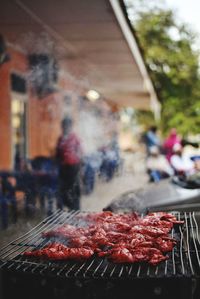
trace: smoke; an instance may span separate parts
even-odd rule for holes
[[[60,40],[56,40],[54,36],[50,32],[42,31],[38,34],[31,32],[27,32],[21,35],[17,43],[21,45],[24,50],[28,54],[30,67],[28,72],[27,79],[32,87],[32,91],[40,98],[44,98],[49,93],[55,92],[61,95],[61,99],[63,100],[62,112],[61,112],[63,119],[67,113],[73,118],[76,112],[76,130],[82,141],[85,154],[89,155],[96,152],[100,148],[108,143],[109,136],[111,129],[111,118],[106,115],[107,119],[102,119],[101,110],[105,108],[105,103],[101,102],[103,107],[97,108],[96,103],[91,103],[84,105],[87,100],[83,100],[83,97],[89,89],[94,88],[91,84],[89,79],[95,71],[95,76],[101,77],[97,70],[93,68],[93,65],[89,64],[80,56],[80,58],[76,52],[73,52],[71,48],[67,52],[66,45]],[[83,110],[81,105],[85,108]],[[106,109],[109,110],[108,105]],[[77,111],[73,112],[75,108]]]
[[[43,31],[42,31],[38,34],[30,31],[23,34],[16,40],[16,44],[20,45],[23,50],[27,53],[29,54],[32,53],[39,54],[43,53],[45,54],[49,54],[53,55],[56,51],[57,46],[56,45],[54,41],[52,39],[47,32]]]
[[[43,31],[39,34],[31,32],[22,35],[18,42],[28,54],[33,64],[30,66],[27,78],[31,86],[34,86],[38,95],[45,96],[45,84],[49,82],[56,86],[57,90],[63,97],[63,108],[62,110],[63,118],[67,113],[73,117],[74,109],[73,101],[81,100],[80,94],[81,96],[85,90],[85,94],[91,87],[89,77],[92,73],[99,71],[93,69],[91,65],[86,65],[84,60],[79,62],[79,57],[78,57],[70,51],[68,53],[65,46],[61,43],[56,43],[48,32]],[[95,152],[99,147],[103,146],[106,140],[106,130],[104,125],[94,105],[92,109],[87,107],[82,111],[78,111],[77,128],[78,126],[77,134],[78,132],[84,144],[85,152],[88,153]],[[57,72],[58,82],[53,82],[53,78],[55,77],[55,72]],[[67,84],[60,86],[60,82],[67,82]],[[44,60],[49,58],[49,62]],[[57,64],[55,67],[55,60]],[[55,90],[51,89],[53,93]],[[49,88],[52,86],[46,86]]]
[[[104,126],[103,122],[100,117],[98,117],[91,111],[81,111],[79,115],[78,124],[78,131],[80,135],[83,144],[84,152],[87,154],[95,153],[98,149],[105,145],[107,141],[106,138],[106,130]]]

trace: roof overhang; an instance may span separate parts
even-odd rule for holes
[[[123,5],[121,0],[89,0],[85,1],[79,0],[64,0],[60,1],[48,0],[38,1],[40,0],[2,0],[0,14],[0,27],[1,32],[8,41],[14,45],[22,48],[26,53],[37,52],[47,52],[52,53],[58,58],[63,71],[61,75],[67,76],[85,89],[93,89],[97,91],[105,98],[121,107],[126,106],[130,106],[139,109],[152,109],[157,117],[159,116],[160,106],[137,43],[124,10]]]

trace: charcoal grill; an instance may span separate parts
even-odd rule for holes
[[[41,233],[59,226],[66,223],[78,226],[82,225],[81,217],[76,217],[86,213],[85,212],[75,211],[68,212],[56,211],[54,214],[44,220],[26,234],[10,243],[1,249],[0,254],[0,293],[0,298],[7,299],[15,297],[35,299],[36,298],[79,298],[88,299],[109,298],[121,299],[138,298],[142,299],[147,297],[151,299],[157,298],[168,299],[168,298],[195,299],[199,298],[200,294],[200,245],[199,230],[195,212],[182,213],[178,212],[174,212],[178,220],[185,220],[184,226],[175,226],[170,234],[178,240],[178,244],[173,250],[168,260],[156,266],[152,266],[145,264],[115,264],[109,261],[105,258],[92,258],[84,262],[66,261],[47,261],[24,257],[22,254],[24,251],[41,248],[50,241],[41,237]]]

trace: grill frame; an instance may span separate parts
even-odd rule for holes
[[[93,258],[85,262],[63,261],[40,261],[20,256],[23,252],[35,248],[40,248],[45,245],[44,238],[41,237],[41,232],[47,231],[55,228],[65,223],[79,226],[80,217],[75,217],[88,213],[79,211],[64,212],[57,210],[53,215],[49,216],[28,232],[2,248],[0,252],[0,267],[3,280],[5,285],[19,279],[26,281],[28,276],[33,280],[39,281],[46,280],[45,284],[50,285],[52,280],[60,285],[65,285],[65,281],[70,281],[70,284],[79,289],[86,285],[86,290],[88,287],[88,282],[92,283],[94,282],[100,285],[100,288],[113,289],[108,285],[115,285],[114,289],[116,290],[120,284],[127,290],[130,285],[134,286],[134,291],[139,288],[138,292],[141,294],[142,285],[145,280],[145,288],[152,291],[153,296],[159,296],[160,293],[166,292],[166,298],[180,296],[180,288],[187,285],[187,291],[184,291],[180,298],[193,298],[197,285],[200,280],[200,246],[199,229],[196,217],[195,212],[184,213],[174,212],[178,220],[185,220],[184,226],[179,225],[172,229],[171,236],[179,239],[178,245],[173,250],[171,254],[170,259],[156,266],[152,266],[145,264],[137,264],[127,265],[108,262],[106,258]],[[179,293],[167,293],[170,285],[172,289],[179,288]],[[150,295],[148,290],[147,294],[149,298],[155,298]],[[103,288],[101,284],[105,284]],[[12,298],[4,296],[6,298]]]

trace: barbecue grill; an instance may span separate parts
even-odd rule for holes
[[[41,237],[41,233],[60,226],[67,223],[79,227],[84,224],[81,216],[86,212],[74,211],[67,212],[61,211],[56,211],[53,215],[49,216],[26,234],[10,243],[1,249],[0,254],[0,293],[0,298],[6,299],[15,297],[35,299],[36,298],[79,298],[88,299],[109,298],[121,299],[138,298],[142,299],[147,297],[151,299],[158,298],[167,299],[172,298],[190,299],[188,298],[197,299],[200,295],[200,242],[199,231],[196,212],[173,212],[176,216],[178,220],[184,220],[184,226],[175,225],[171,232],[171,236],[178,240],[177,244],[169,255],[169,259],[156,266],[152,266],[144,263],[132,264],[117,264],[110,262],[105,258],[93,257],[89,260],[83,262],[67,261],[51,261],[34,259],[23,256],[22,253],[28,250],[38,249],[43,247],[50,241]]]

